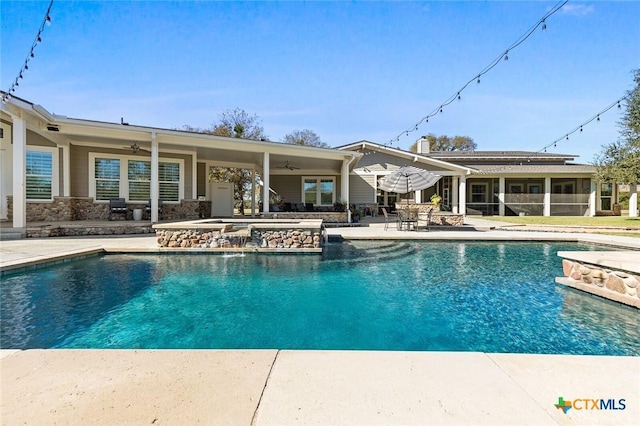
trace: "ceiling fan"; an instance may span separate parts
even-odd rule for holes
[[[300,169],[300,167],[298,167],[291,165],[289,161],[286,161],[285,165],[276,168],[287,169],[291,171]]]
[[[131,149],[134,154],[140,152],[138,151],[142,151],[149,152],[149,151],[140,147],[137,143],[138,142],[133,142],[130,146],[126,146],[122,148],[129,149]]]

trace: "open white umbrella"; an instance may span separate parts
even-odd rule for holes
[[[442,176],[438,174],[430,172],[426,170],[411,166],[403,166],[390,174],[378,180],[378,188],[388,192],[393,192],[403,194],[428,188],[434,185]]]

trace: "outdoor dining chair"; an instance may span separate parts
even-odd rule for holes
[[[395,223],[398,228],[399,228],[398,215],[394,213],[388,213],[386,208],[382,207],[381,209],[384,215],[385,219],[385,228],[383,229],[387,230],[388,228],[388,224],[391,223]]]

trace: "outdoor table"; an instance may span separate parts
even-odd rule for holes
[[[418,231],[418,221],[419,209],[402,208],[397,210],[398,218],[398,230],[411,230]]]

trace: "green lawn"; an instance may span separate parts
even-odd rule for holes
[[[550,225],[573,226],[585,226],[608,227],[628,228],[640,230],[640,218],[624,217],[617,216],[605,217],[561,216],[544,217],[540,216],[483,216],[482,219],[492,220],[511,223],[529,225]]]

